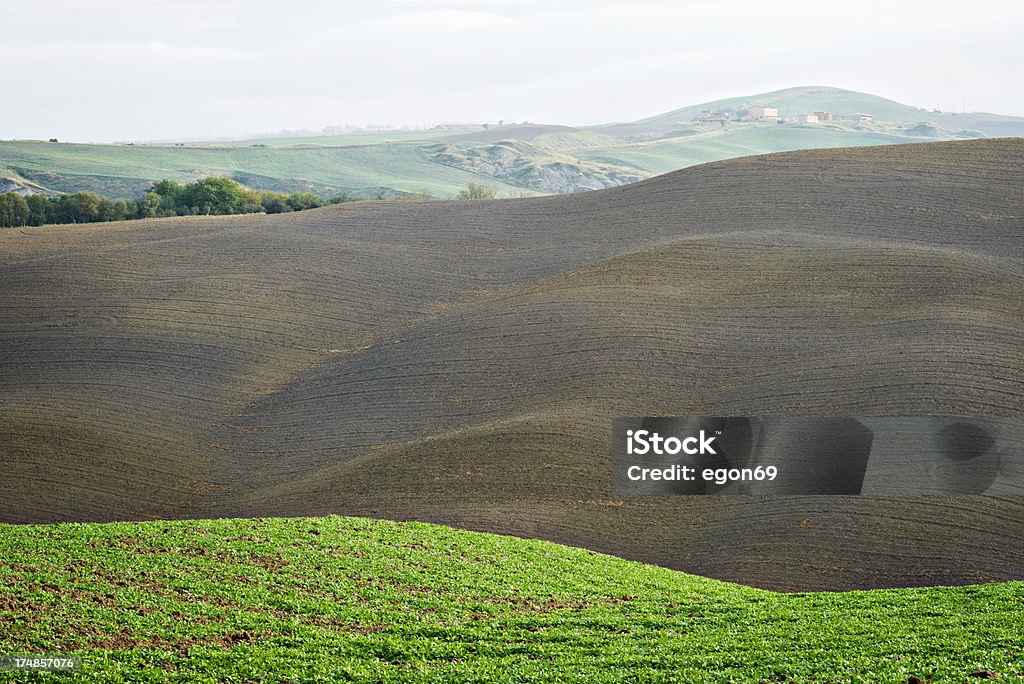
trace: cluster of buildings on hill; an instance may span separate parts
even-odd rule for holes
[[[827,121],[844,121],[869,122],[874,120],[873,115],[860,113],[838,114],[825,111],[820,111],[799,114],[785,119],[781,118],[777,107],[755,105],[745,109],[716,111],[704,110],[696,120],[700,125],[725,125],[730,122],[735,121],[749,122],[764,121],[780,122],[787,121],[801,123],[815,123]]]

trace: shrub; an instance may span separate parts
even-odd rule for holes
[[[497,186],[468,182],[466,189],[458,192],[458,199],[463,200],[491,200],[497,197],[498,190]]]

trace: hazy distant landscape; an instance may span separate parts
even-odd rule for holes
[[[1024,136],[1024,118],[990,114],[937,112],[909,106],[864,93],[824,87],[802,87],[693,105],[638,121],[577,128],[555,122],[449,126],[423,131],[375,131],[345,135],[209,143],[96,145],[0,140],[0,189],[23,192],[93,192],[108,199],[140,197],[153,182],[164,179],[188,182],[207,176],[229,176],[249,188],[286,193],[313,192],[327,199],[340,194],[350,198],[390,198],[414,195],[452,198],[470,182],[492,185],[504,196],[565,193],[619,186],[699,163],[749,155],[800,149],[846,147],[990,137]],[[779,120],[741,121],[744,112],[755,105],[776,107]],[[729,115],[727,124],[700,122],[704,111]],[[824,111],[837,118],[801,124],[798,117]]]

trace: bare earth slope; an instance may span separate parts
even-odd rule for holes
[[[1024,398],[1024,141],[1020,140],[979,141],[790,153],[717,162],[611,190],[558,197],[490,202],[360,203],[282,216],[174,220],[0,231],[0,445],[0,520],[35,521],[339,512],[422,519],[553,539],[712,576],[786,590],[950,583],[1024,577],[1024,501],[987,498],[612,498],[610,490],[610,418],[627,414],[916,414],[1021,415]]]

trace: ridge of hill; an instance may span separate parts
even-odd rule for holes
[[[962,681],[981,677],[1024,682],[1019,613],[1024,583],[964,587],[782,595],[724,583],[545,542],[461,531],[432,525],[331,517],[317,518],[19,526],[0,526],[0,650],[6,653],[55,653],[80,661],[78,677],[92,681],[158,680],[175,682],[316,679],[327,681],[491,681],[508,679],[593,682],[646,681]],[[7,673],[11,681],[35,681],[36,673]]]

